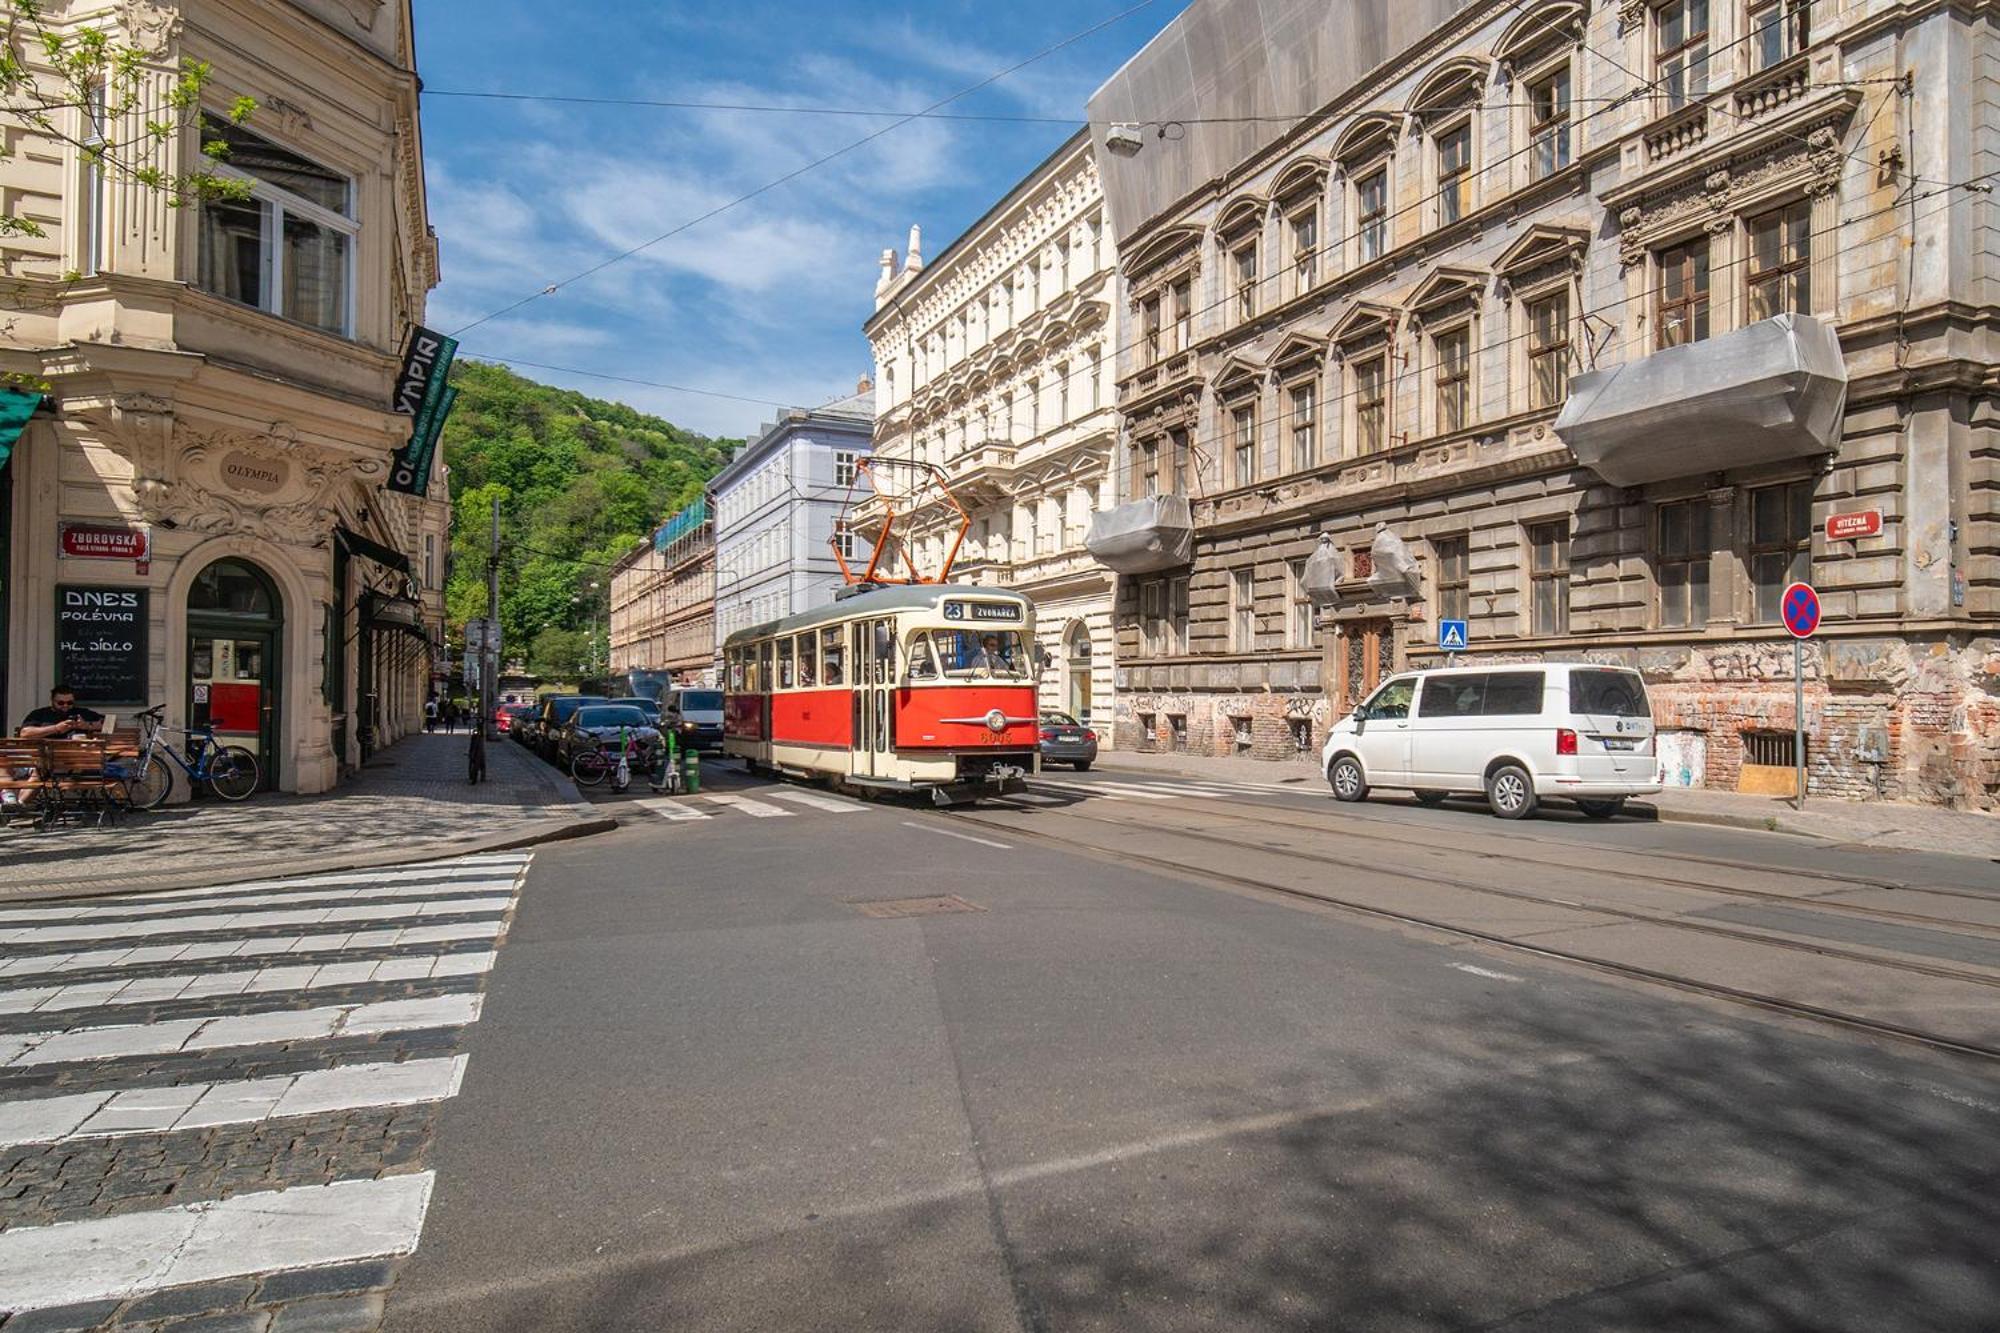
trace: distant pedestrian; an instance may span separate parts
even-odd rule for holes
[[[459,706],[455,700],[447,700],[445,707],[445,722],[447,734],[455,734],[458,722]]]
[[[426,733],[435,732],[438,724],[440,711],[439,703],[436,697],[432,696],[426,702],[424,706],[425,727]]]

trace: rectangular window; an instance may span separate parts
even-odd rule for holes
[[[1161,303],[1156,295],[1147,299],[1142,306],[1142,334],[1148,362],[1157,362],[1162,355],[1161,328]]]
[[[1387,250],[1387,168],[1383,167],[1360,179],[1356,185],[1356,208],[1359,262],[1366,263],[1381,256]]]
[[[1297,559],[1287,562],[1288,623],[1287,630],[1287,647],[1294,649],[1311,649],[1314,645],[1314,608],[1305,586],[1305,559]]]
[[[1257,247],[1254,241],[1234,251],[1234,276],[1239,320],[1249,320],[1256,316],[1258,303],[1257,298],[1258,276]]]
[[[1436,559],[1436,583],[1437,615],[1439,619],[1467,620],[1469,608],[1469,538],[1460,536],[1434,539],[1432,544]]]
[[[1090,410],[1095,411],[1101,408],[1101,352],[1092,350],[1090,357],[1088,402]]]
[[[1540,180],[1567,167],[1571,160],[1571,107],[1572,99],[1570,66],[1566,62],[1542,78],[1531,82],[1528,89],[1531,180]]]
[[[1704,237],[1661,250],[1657,255],[1658,270],[1656,346],[1663,349],[1706,339],[1709,335],[1710,272],[1708,240]]]
[[[249,184],[250,199],[204,202],[200,211],[197,285],[215,294],[343,336],[348,335],[354,240],[360,229],[354,219],[351,180],[216,116],[202,117],[203,145],[221,143],[226,149],[212,169]]]
[[[1544,712],[1545,674],[1538,671],[1521,672],[1498,672],[1488,675],[1479,711],[1481,716],[1536,716]]]
[[[1380,451],[1386,444],[1387,407],[1386,396],[1386,358],[1379,355],[1354,363],[1354,384],[1357,451],[1364,454]]]
[[[1748,10],[1749,44],[1753,72],[1771,68],[1803,50],[1809,45],[1810,0],[1752,0]]]
[[[1190,640],[1189,623],[1189,578],[1181,577],[1169,580],[1167,588],[1167,650],[1171,655],[1185,656],[1189,651]]]
[[[81,139],[84,155],[78,224],[80,232],[79,272],[86,276],[98,274],[103,263],[104,205],[104,178],[103,155],[108,145],[104,136],[106,115],[105,90],[102,85],[92,85],[84,109],[85,122]]]
[[[1175,283],[1171,289],[1174,336],[1173,350],[1177,352],[1188,350],[1192,345],[1192,285],[1190,280],[1184,279]]]
[[[1748,220],[1748,315],[1753,322],[1782,313],[1811,314],[1809,205],[1802,200]]]
[[[1255,407],[1249,403],[1232,408],[1230,414],[1230,434],[1233,465],[1233,485],[1245,485],[1257,478],[1257,440]]]
[[[1140,584],[1140,649],[1143,656],[1159,656],[1166,651],[1163,635],[1163,599],[1166,585],[1156,580]]]
[[[811,688],[817,684],[817,635],[810,631],[797,636],[797,682],[800,687]]]
[[[423,586],[427,588],[436,587],[435,569],[436,539],[433,534],[425,534],[423,541]]]
[[[857,480],[859,454],[852,452],[841,451],[834,454],[834,476],[835,484],[841,486],[850,486]]]
[[[1466,718],[1480,715],[1489,677],[1485,673],[1453,672],[1428,676],[1424,681],[1417,704],[1416,716],[1420,718]]]
[[[1532,409],[1558,406],[1566,397],[1570,343],[1569,296],[1565,289],[1527,302],[1529,381],[1529,404]]]
[[[1442,132],[1437,137],[1437,213],[1439,226],[1447,226],[1461,219],[1471,208],[1471,182],[1472,132],[1469,120]]]
[[[1310,210],[1291,218],[1292,259],[1298,294],[1310,290],[1316,278],[1317,232],[1316,214]]]
[[[1232,572],[1230,592],[1231,627],[1231,651],[1239,653],[1248,653],[1256,650],[1256,631],[1254,589],[1254,570],[1243,567]]]
[[[1465,429],[1470,403],[1470,330],[1468,326],[1435,334],[1433,341],[1435,355],[1437,432],[1447,434]]]
[[[1160,471],[1159,448],[1157,440],[1148,440],[1135,445],[1135,450],[1138,479],[1137,491],[1140,496],[1149,498],[1160,494]]]
[[[1026,393],[1029,412],[1028,429],[1030,438],[1040,435],[1041,430],[1041,386],[1039,380],[1030,380],[1026,387]]]
[[[845,683],[844,659],[845,655],[844,635],[840,629],[831,627],[820,630],[821,653],[823,665],[821,681],[824,686],[838,686]]]
[[[854,530],[844,521],[836,519],[833,528],[833,539],[835,547],[843,558],[852,559],[855,554]]]
[[[1529,528],[1531,600],[1532,613],[1531,632],[1539,637],[1568,633],[1569,593],[1569,528],[1566,521],[1534,525]]]
[[[1068,363],[1060,363],[1054,369],[1057,388],[1057,410],[1056,425],[1060,426],[1067,423],[1070,417],[1070,369]]]
[[[1310,470],[1318,465],[1316,388],[1312,383],[1306,383],[1292,388],[1289,393],[1292,447],[1291,467],[1296,471]]]
[[[1755,594],[1755,618],[1758,623],[1776,623],[1782,620],[1781,601],[1784,588],[1793,582],[1807,581],[1810,575],[1813,484],[1807,480],[1753,490],[1750,494],[1751,516],[1750,571]]]
[[[777,687],[782,688],[792,688],[794,681],[794,640],[788,636],[777,641]]]
[[[1657,506],[1656,569],[1658,588],[1658,624],[1662,627],[1693,627],[1705,625],[1709,618],[1710,536],[1710,506],[1705,496]]]
[[[1709,45],[1709,0],[1669,0],[1654,11],[1656,34],[1655,86],[1667,97],[1668,110],[1676,110],[1707,93]]]

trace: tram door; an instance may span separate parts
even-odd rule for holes
[[[852,626],[852,656],[856,663],[853,750],[854,756],[853,772],[858,776],[881,777],[890,775],[893,693],[896,663],[894,623],[890,618],[859,621]]]

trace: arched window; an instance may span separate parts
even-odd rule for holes
[[[278,615],[280,602],[266,574],[249,563],[232,559],[223,559],[211,564],[198,575],[189,593],[188,609],[195,612],[235,615],[251,618],[270,619]]]

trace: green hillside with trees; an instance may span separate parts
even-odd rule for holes
[[[583,673],[593,628],[601,661],[610,565],[620,554],[700,493],[738,441],[714,441],[627,406],[530,381],[499,365],[461,360],[451,374],[460,396],[442,434],[455,512],[452,571],[447,587],[447,613],[455,642],[466,619],[486,614],[485,574],[493,496],[501,499],[501,617],[510,659],[525,645],[531,671],[570,680]]]

